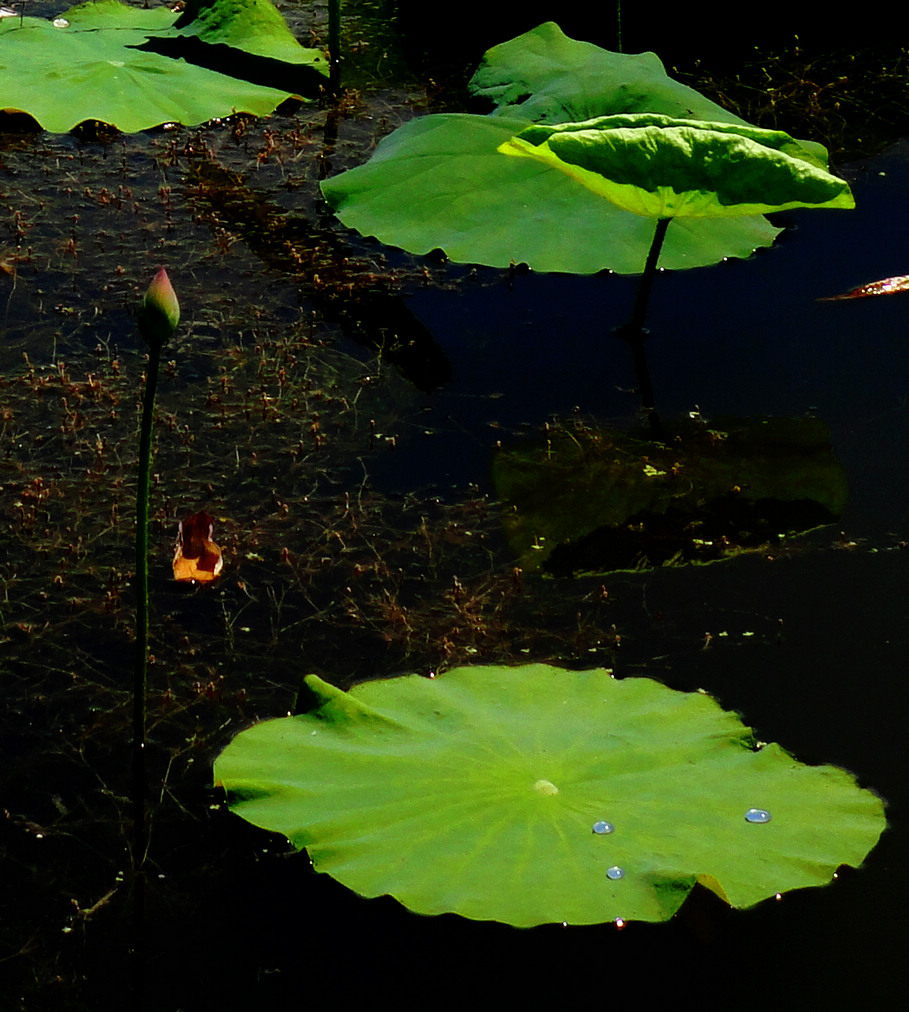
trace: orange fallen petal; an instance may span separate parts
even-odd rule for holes
[[[909,290],[909,275],[905,276],[897,276],[868,283],[839,295],[819,298],[818,301],[833,301],[869,297],[890,294]]]
[[[208,582],[214,580],[220,573],[223,566],[223,560],[220,548],[211,539],[213,531],[213,519],[203,511],[190,516],[180,524],[173,565],[174,578],[179,581],[194,580],[200,582]]]

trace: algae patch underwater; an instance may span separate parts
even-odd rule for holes
[[[706,694],[677,692],[647,678],[614,679],[605,668],[576,672],[541,664],[455,668],[434,679],[412,676],[363,683],[344,693],[311,674],[305,681],[312,707],[304,714],[262,722],[239,734],[216,760],[213,777],[228,793],[231,809],[253,824],[285,835],[298,849],[306,848],[315,867],[366,897],[391,894],[411,910],[425,914],[455,912],[469,918],[529,926],[550,922],[662,921],[672,917],[697,882],[735,907],[747,907],[787,890],[829,883],[840,864],[860,865],[885,827],[884,803],[840,768],[803,766],[778,745],[756,746],[751,730]]]

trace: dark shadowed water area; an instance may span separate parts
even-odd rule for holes
[[[775,246],[746,261],[734,260],[696,271],[663,273],[657,280],[648,316],[648,358],[659,411],[673,417],[698,408],[705,416],[816,415],[830,425],[835,453],[850,471],[850,504],[843,523],[860,523],[864,536],[900,529],[907,522],[906,474],[895,464],[907,450],[906,373],[909,351],[902,337],[905,306],[901,296],[840,302],[818,301],[872,280],[900,274],[906,262],[905,209],[909,188],[909,147],[900,143],[876,159],[840,167],[853,186],[857,204],[855,212],[806,212],[777,217],[786,230]],[[612,332],[629,315],[636,279],[611,275],[592,277],[526,274],[472,293],[417,292],[408,302],[450,359],[454,383],[432,396],[425,478],[438,481],[440,461],[455,484],[478,474],[489,441],[476,438],[483,426],[537,427],[543,404],[549,413],[567,419],[574,413],[617,419],[634,414],[636,381],[628,348]],[[414,457],[400,454],[380,469],[382,473],[413,475]]]
[[[818,299],[909,270],[909,147],[903,142],[838,167],[854,187],[856,211],[789,213],[778,244],[748,260],[658,276],[648,317],[648,359],[660,415],[819,417],[850,484],[847,510],[837,523],[725,563],[558,580],[515,576],[489,474],[497,449],[537,438],[543,425],[580,419],[629,430],[640,422],[629,350],[611,331],[629,315],[636,279],[607,275],[586,278],[450,266],[384,249],[337,226],[317,198],[319,175],[362,162],[378,138],[413,115],[458,106],[457,74],[406,20],[388,21],[383,5],[350,5],[349,37],[358,43],[357,85],[335,114],[315,105],[284,116],[97,139],[22,132],[0,134],[0,313],[0,665],[0,1011],[129,1008],[128,784],[134,438],[143,360],[131,313],[158,264],[166,263],[183,305],[183,324],[161,382],[152,513],[152,651],[149,758],[153,812],[147,946],[149,1009],[165,1012],[300,1005],[329,988],[335,1006],[366,1002],[477,1004],[733,1002],[740,1008],[893,1008],[905,1001],[907,758],[909,426],[909,294],[834,303]],[[366,901],[312,870],[306,857],[228,813],[209,783],[212,758],[245,725],[291,710],[301,675],[313,671],[344,687],[361,678],[521,659],[614,670],[617,676],[648,675],[680,690],[704,689],[804,762],[840,764],[888,801],[889,828],[860,870],[842,869],[834,883],[734,912],[698,889],[671,923],[518,929],[448,916],[415,917],[388,897]],[[200,507],[214,514],[226,570],[215,587],[183,587],[169,578],[177,520]],[[418,365],[376,353],[390,320],[406,320],[427,350]],[[324,39],[324,8],[285,10],[299,37]],[[470,54],[551,16],[550,10]],[[433,58],[453,75],[432,77]]]

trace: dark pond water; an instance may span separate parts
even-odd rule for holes
[[[906,870],[909,560],[909,345],[904,338],[909,295],[831,304],[817,299],[909,270],[909,145],[840,168],[855,188],[856,211],[788,215],[782,240],[751,260],[658,277],[649,314],[648,358],[661,414],[817,416],[830,426],[833,451],[847,471],[851,497],[842,521],[775,549],[717,565],[515,585],[489,478],[495,443],[527,440],[552,416],[636,423],[629,349],[610,333],[629,314],[635,279],[500,273],[428,266],[346,234],[323,217],[316,195],[320,153],[338,170],[365,158],[376,138],[411,116],[459,100],[427,83],[434,60],[451,71],[452,50],[440,54],[413,18],[390,22],[383,4],[350,5],[350,31],[360,44],[357,84],[333,141],[324,110],[102,142],[32,133],[0,136],[3,237],[0,458],[2,667],[0,733],[0,1010],[128,1008],[128,800],[132,443],[142,359],[129,314],[158,263],[167,263],[183,304],[185,325],[162,383],[152,528],[154,620],[149,757],[154,804],[148,908],[148,1008],[170,1012],[304,1004],[327,990],[338,1007],[367,1002],[505,1005],[700,1001],[707,1007],[898,1007],[907,990],[902,966],[909,874]],[[479,660],[611,665],[618,675],[650,675],[682,690],[707,689],[766,740],[778,741],[804,762],[841,764],[887,800],[890,827],[861,870],[844,869],[835,883],[736,912],[697,892],[670,924],[517,929],[406,913],[392,899],[363,900],[310,869],[307,859],[227,814],[209,788],[211,759],[243,725],[290,709],[300,675],[312,670],[338,683]],[[376,313],[408,309],[432,338],[439,389],[419,389],[356,339],[364,336],[324,289],[344,285],[388,294]],[[168,577],[177,518],[202,506],[214,514],[228,566],[217,588],[177,588]],[[287,11],[300,37],[324,31],[324,9]],[[479,50],[553,15],[550,11],[482,43],[463,27]],[[469,614],[450,592],[454,576],[471,598]],[[282,211],[306,223],[281,232]],[[411,70],[395,51],[399,38],[411,55]]]
[[[806,212],[779,219],[789,227],[775,247],[747,261],[733,261],[694,272],[668,272],[659,277],[648,314],[650,368],[660,412],[673,417],[698,407],[706,416],[817,415],[831,426],[835,454],[849,469],[851,496],[845,524],[860,523],[863,537],[901,528],[908,520],[906,475],[895,463],[906,453],[906,380],[909,351],[900,337],[906,306],[901,297],[826,303],[817,299],[850,290],[867,279],[901,274],[909,256],[904,231],[909,182],[909,147],[899,144],[874,161],[851,164],[843,170],[853,184],[858,206],[854,213]],[[633,414],[635,378],[628,348],[611,333],[629,314],[636,280],[617,276],[519,275],[511,284],[490,285],[465,299],[463,293],[418,292],[408,303],[451,359],[454,383],[431,398],[433,416],[450,425],[447,443],[434,431],[424,473],[438,480],[440,460],[449,466],[452,481],[462,481],[483,465],[464,450],[483,422],[507,426],[538,425],[541,413],[569,417],[576,411],[609,419]],[[399,456],[403,480],[412,473],[413,459]]]

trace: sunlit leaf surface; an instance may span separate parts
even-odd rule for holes
[[[847,182],[828,173],[809,151],[784,132],[737,124],[674,118],[650,113],[636,113],[554,125],[529,127],[499,147],[500,152],[512,156],[530,158],[558,169],[600,196],[633,213],[653,218],[730,217],[770,213],[797,208],[853,208],[855,203]]]
[[[29,17],[0,19],[0,110],[27,112],[49,131],[67,132],[86,120],[98,120],[130,133],[173,121],[193,125],[240,111],[265,116],[291,96],[304,96],[308,79],[327,73],[327,61],[320,51],[300,47],[269,0],[200,0],[182,14],[164,6],[148,9],[126,6],[114,0],[100,0],[71,8],[52,21]]]
[[[660,261],[665,269],[703,266],[730,257],[748,257],[758,247],[771,245],[777,233],[760,214],[796,206],[852,207],[848,185],[825,172],[826,152],[820,145],[797,141],[779,131],[757,130],[692,90],[668,78],[655,55],[625,56],[567,38],[555,24],[549,23],[489,51],[471,83],[474,90],[498,105],[490,116],[440,114],[407,123],[383,141],[369,162],[322,183],[323,194],[346,225],[417,254],[440,248],[453,260],[503,267],[522,262],[542,271],[641,273],[653,233],[637,216],[693,215],[675,223],[667,235]],[[623,116],[631,122],[647,114],[656,119],[677,121],[670,153],[683,162],[681,176],[664,150],[658,158],[648,147],[657,126],[615,137],[605,191],[602,164],[558,157],[551,145],[589,146],[590,137],[561,136],[597,118]],[[646,174],[618,181],[611,177],[617,162],[628,163],[629,152],[645,163]],[[741,191],[741,159],[749,160],[748,186]],[[538,134],[547,135],[536,150],[525,139]],[[657,180],[658,168],[670,166],[668,181]],[[496,153],[535,155],[501,161]]]
[[[633,919],[659,921],[671,917],[697,882],[736,907],[746,907],[786,890],[829,883],[840,864],[860,865],[886,825],[882,801],[841,768],[802,766],[777,744],[756,749],[751,731],[707,695],[679,693],[647,678],[614,679],[603,669],[580,672],[534,664],[520,667],[461,667],[432,679],[414,676],[364,683],[344,693],[315,676],[306,677],[309,713],[259,723],[238,735],[214,763],[215,782],[227,789],[232,810],[257,826],[283,834],[298,848],[306,848],[315,866],[364,896],[393,895],[412,910],[426,914],[448,912],[523,926],[552,922],[587,923]]]
[[[503,267],[524,261],[536,270],[590,274],[606,269],[629,274],[641,273],[653,235],[652,223],[609,202],[555,168],[525,159],[502,157],[498,147],[535,122],[558,123],[621,113],[649,112],[731,123],[743,122],[698,93],[670,79],[655,55],[626,56],[566,37],[554,23],[548,23],[489,51],[471,83],[474,90],[498,103],[492,115],[438,114],[412,120],[383,140],[369,162],[323,182],[322,191],[344,224],[411,252],[425,253],[440,247],[452,260]],[[714,264],[726,257],[749,257],[756,248],[771,245],[779,231],[760,215],[730,220],[689,219],[675,222],[667,235],[659,263],[670,270]],[[804,145],[817,160],[827,157],[820,145]]]

